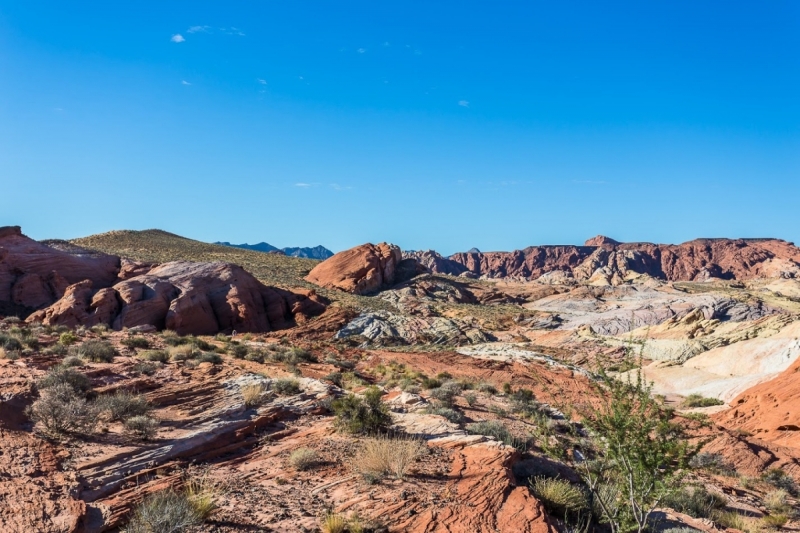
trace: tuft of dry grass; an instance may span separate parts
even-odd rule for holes
[[[249,408],[256,407],[262,404],[263,400],[263,396],[265,389],[264,385],[261,383],[253,383],[242,386],[240,390],[245,406]]]
[[[289,459],[289,463],[298,470],[307,470],[317,463],[319,459],[317,452],[308,448],[299,448],[291,453]]]
[[[399,479],[403,479],[409,467],[421,454],[423,450],[423,446],[419,441],[411,439],[403,439],[384,437],[366,439],[366,441],[354,459],[354,468],[363,475],[378,477],[393,475]]]
[[[206,476],[189,479],[185,486],[185,493],[190,504],[195,513],[203,520],[207,519],[216,508],[217,491]]]
[[[348,524],[346,519],[343,515],[330,511],[321,518],[321,529],[323,533],[343,533],[346,529]]]

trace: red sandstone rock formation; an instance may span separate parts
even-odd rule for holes
[[[91,282],[87,280],[70,286],[62,299],[45,309],[32,314],[27,320],[68,326],[106,324],[118,329],[152,325],[159,329],[167,328],[182,334],[213,334],[219,331],[266,332],[293,326],[297,316],[304,318],[320,314],[325,308],[325,303],[311,291],[296,292],[265,286],[240,267],[226,263],[169,262],[151,269],[144,274],[124,280],[109,288],[93,293]]]
[[[18,226],[0,228],[0,302],[8,302],[30,309],[38,309],[51,304],[63,296],[68,286],[86,280],[91,280],[96,289],[112,285],[116,279],[120,264],[120,258],[108,255],[84,253],[77,255],[58,250],[24,236]]]
[[[402,257],[401,251],[397,246],[385,243],[381,243],[377,245],[366,244],[338,253],[316,266],[305,279],[310,282],[323,287],[337,289],[355,294],[367,294],[374,293],[395,283],[396,268]]]
[[[537,246],[511,252],[472,252],[455,254],[446,259],[433,252],[424,252],[420,258],[433,272],[455,274],[466,271],[478,276],[493,278],[522,278],[535,279],[548,272],[561,271],[569,273],[579,280],[587,280],[599,271],[610,280],[618,282],[630,274],[644,274],[670,281],[699,281],[711,278],[744,280],[758,278],[800,276],[800,250],[791,243],[776,239],[700,239],[677,245],[663,245],[647,243],[619,243],[607,237],[599,236],[587,241],[586,246]]]
[[[71,247],[45,245],[23,236],[19,227],[0,228],[0,304],[29,312],[38,308],[27,320],[72,327],[105,324],[117,329],[147,325],[175,330],[182,334],[213,334],[219,331],[265,332],[286,328],[324,311],[326,302],[311,291],[291,291],[265,286],[242,268],[232,264],[177,262],[156,265],[135,262]],[[384,269],[384,276],[390,269],[388,263]]]

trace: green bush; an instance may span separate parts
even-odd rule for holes
[[[154,493],[148,496],[138,505],[125,529],[125,533],[180,533],[189,531],[203,523],[202,515],[196,510],[186,493],[178,493],[170,489]]]
[[[51,369],[45,376],[36,383],[37,389],[41,391],[61,384],[65,384],[69,386],[78,393],[84,394],[91,390],[91,382],[87,376],[69,367],[57,366]]]
[[[81,357],[92,362],[112,362],[116,355],[116,351],[112,345],[107,341],[91,339],[78,346],[71,346],[70,353]]]
[[[202,352],[195,358],[198,363],[208,362],[215,365],[220,364],[224,361],[219,354],[212,352]]]
[[[696,518],[711,518],[717,510],[722,509],[726,506],[727,501],[724,496],[715,492],[711,492],[701,485],[682,486],[665,497],[661,505]]]
[[[191,338],[179,336],[176,332],[170,330],[164,330],[161,334],[162,340],[166,345],[171,346],[177,346],[181,345],[188,344]]]
[[[691,408],[715,406],[720,405],[724,405],[725,402],[716,398],[708,398],[695,393],[696,394],[691,394],[685,398],[681,405],[684,408]]]
[[[455,398],[461,393],[461,385],[454,381],[449,381],[430,391],[430,396],[438,401],[440,407],[451,408],[454,404]]]
[[[136,415],[125,420],[124,425],[126,430],[142,440],[151,440],[156,434],[158,430],[159,424],[158,420],[149,416],[143,415]]]
[[[97,401],[97,405],[100,410],[108,412],[110,420],[119,421],[138,416],[146,415],[151,409],[149,403],[143,395],[121,390],[109,395],[100,396]]]
[[[493,437],[507,445],[514,447],[524,452],[527,450],[527,442],[523,439],[515,437],[501,422],[495,421],[482,421],[470,424],[465,427],[468,433],[473,434],[489,436]]]
[[[245,358],[248,354],[249,350],[247,346],[236,344],[238,345],[231,345],[228,350],[231,355],[237,359],[241,359]]]
[[[549,513],[561,517],[565,517],[568,515],[575,515],[583,511],[588,509],[588,500],[587,495],[584,490],[563,479],[558,479],[542,477],[537,477],[530,480],[530,487],[531,491],[543,504]]]
[[[455,409],[447,407],[437,407],[426,410],[430,414],[437,415],[441,416],[445,418],[449,421],[456,424],[460,424],[464,422],[464,415],[459,411]]]
[[[333,401],[331,406],[336,417],[335,425],[339,430],[353,434],[372,434],[385,432],[391,424],[391,418],[388,407],[381,399],[382,393],[377,387],[371,386],[364,391],[363,398],[351,394]]]
[[[170,357],[168,352],[164,350],[147,350],[138,353],[137,357],[143,360],[147,361],[164,363],[168,362]]]
[[[766,482],[779,489],[783,489],[792,495],[798,495],[798,487],[794,480],[780,468],[771,468],[764,472],[761,477]]]
[[[5,334],[0,334],[0,348],[4,348],[7,352],[14,351],[22,351],[23,346],[19,339]]]
[[[139,336],[130,336],[120,341],[122,345],[132,349],[138,348],[139,349],[145,349],[150,347],[150,342],[147,338]]]
[[[33,422],[41,425],[48,434],[58,436],[68,433],[89,433],[97,425],[98,411],[94,405],[88,402],[68,383],[59,383],[42,390],[40,397],[26,409],[26,414]]]
[[[284,379],[279,379],[274,382],[273,388],[277,394],[284,395],[294,395],[300,393],[301,389],[297,380],[289,378],[282,378]]]

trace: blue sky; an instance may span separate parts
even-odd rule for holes
[[[449,254],[476,246],[483,250],[511,250],[533,244],[579,243],[598,233],[629,241],[679,242],[698,237],[772,236],[800,241],[800,2],[676,2],[589,2],[24,2],[0,0],[0,225],[19,224],[33,238],[71,238],[114,229],[160,228],[204,241],[267,242],[277,246],[324,245],[336,251],[367,241],[390,241],[410,250],[433,248]]]

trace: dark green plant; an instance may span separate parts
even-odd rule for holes
[[[132,336],[124,339],[119,342],[123,345],[129,348],[134,349],[134,348],[145,349],[150,347],[150,341],[144,337],[138,336]]]
[[[632,531],[642,532],[647,528],[653,512],[680,483],[685,474],[685,467],[696,450],[690,449],[682,426],[671,422],[671,412],[652,396],[651,385],[645,382],[641,369],[641,351],[634,372],[621,380],[609,375],[603,367],[599,369],[596,390],[600,402],[584,412],[584,423],[593,437],[593,449],[587,451],[592,458],[579,463],[579,469],[604,522],[608,524],[613,533]],[[607,499],[608,487],[615,487],[616,501]],[[628,348],[625,357],[634,357]]]
[[[391,418],[388,407],[382,400],[382,391],[376,387],[372,386],[364,391],[363,398],[351,394],[333,401],[331,406],[336,417],[336,427],[342,431],[353,434],[373,434],[385,432],[391,424]]]
[[[39,391],[61,384],[67,384],[77,392],[84,395],[92,389],[91,382],[87,376],[69,367],[61,366],[55,366],[43,378],[36,382],[36,386]]]
[[[91,339],[78,346],[72,346],[69,351],[70,354],[79,356],[91,362],[112,362],[116,354],[114,347],[107,341]]]

